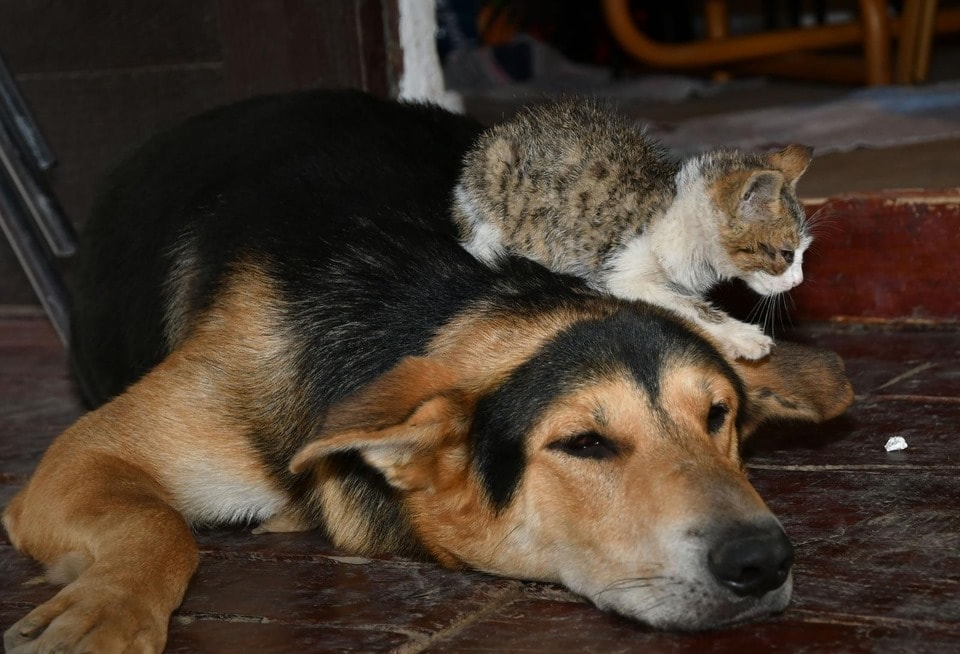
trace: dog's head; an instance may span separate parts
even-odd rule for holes
[[[714,348],[672,318],[640,305],[574,320],[515,320],[508,326],[465,326],[456,346],[439,344],[425,357],[410,358],[331,411],[322,435],[295,455],[291,467],[296,472],[335,452],[356,451],[403,494],[416,534],[440,561],[519,578],[561,582],[599,606],[662,628],[687,629],[710,628],[783,610],[790,599],[792,548],[778,522],[748,482],[739,457],[739,443],[760,424],[771,419],[825,420],[842,412],[853,398],[839,358],[824,351],[782,343],[764,362],[728,363]]]

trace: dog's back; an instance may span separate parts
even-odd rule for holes
[[[208,305],[229,266],[240,256],[263,253],[279,262],[322,259],[327,243],[354,239],[364,218],[382,218],[386,212],[398,233],[427,229],[438,239],[454,233],[445,215],[463,154],[481,130],[475,121],[429,106],[413,105],[398,111],[397,105],[355,91],[302,93],[258,98],[201,115],[157,136],[135,152],[105,180],[79,248],[73,307],[72,361],[88,403],[93,407],[116,395],[162,359],[183,336],[191,317]]]

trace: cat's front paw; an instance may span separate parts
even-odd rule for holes
[[[714,333],[718,340],[721,347],[726,355],[735,358],[754,360],[760,359],[768,355],[774,343],[773,339],[766,335],[759,326],[752,324],[733,321],[717,327]]]

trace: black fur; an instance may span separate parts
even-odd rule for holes
[[[92,408],[115,396],[165,356],[171,348],[162,338],[163,286],[170,274],[172,251],[186,233],[195,238],[200,255],[191,305],[196,312],[208,306],[231,262],[249,251],[268,255],[288,282],[291,296],[313,290],[300,277],[314,262],[327,260],[330,246],[365,233],[355,219],[388,219],[392,229],[413,238],[417,225],[452,234],[452,226],[435,218],[445,212],[462,156],[480,131],[478,123],[434,107],[414,106],[399,110],[395,104],[350,91],[344,92],[312,92],[259,98],[209,112],[157,136],[135,151],[105,182],[83,236],[77,262],[78,271],[73,316],[72,357]]]
[[[576,323],[553,338],[525,363],[518,367],[503,385],[480,401],[475,414],[472,433],[476,465],[496,508],[501,509],[508,504],[521,478],[524,464],[524,436],[546,408],[582,383],[595,381],[627,372],[656,406],[665,362],[669,360],[703,361],[721,369],[740,392],[742,405],[742,384],[728,365],[711,346],[705,342],[691,338],[690,333],[664,312],[641,305],[624,304],[623,308],[606,318]]]
[[[481,129],[474,121],[430,107],[400,105],[353,92],[312,92],[257,99],[202,115],[150,141],[126,161],[109,180],[91,218],[81,249],[71,354],[91,404],[96,405],[121,392],[177,345],[164,340],[165,287],[178,258],[188,252],[190,316],[201,314],[236,268],[253,262],[270,276],[281,295],[283,325],[296,345],[297,378],[306,403],[279,421],[275,412],[291,408],[265,388],[256,408],[243,407],[252,441],[283,486],[310,511],[311,474],[293,475],[286,469],[292,455],[315,434],[327,408],[394,366],[403,356],[421,353],[429,340],[456,314],[480,306],[490,313],[535,315],[551,308],[601,301],[578,280],[556,275],[529,261],[509,260],[496,272],[481,265],[459,246],[447,212],[462,158]],[[662,351],[691,351],[725,365],[713,349],[662,312],[620,302],[624,307],[609,319],[580,324],[560,334],[480,404],[473,431],[478,470],[496,506],[506,505],[523,472],[522,437],[544,403],[585,375],[601,374],[606,367],[626,365],[648,393],[655,394]],[[332,458],[335,473],[350,479],[349,491],[382,534],[383,544],[408,527],[390,488],[355,455]]]

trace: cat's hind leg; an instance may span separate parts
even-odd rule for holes
[[[487,217],[483,209],[474,199],[472,194],[461,185],[457,186],[454,192],[454,220],[458,227],[460,243],[471,255],[488,266],[496,267],[498,262],[507,254],[502,231],[492,220]]]

